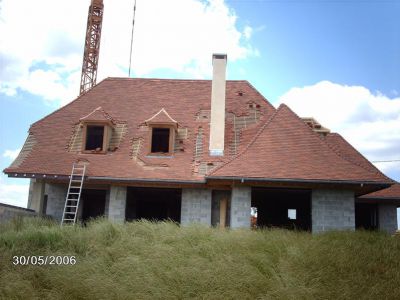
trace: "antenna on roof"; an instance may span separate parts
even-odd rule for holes
[[[134,1],[133,14],[132,29],[131,34],[131,38],[130,51],[129,66],[128,77],[130,77],[131,67],[132,54],[133,38],[134,29],[135,21],[136,4],[136,0]]]

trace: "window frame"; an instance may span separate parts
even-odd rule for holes
[[[173,155],[174,151],[175,133],[175,126],[174,126],[170,124],[149,124],[149,138],[148,155],[151,156],[169,156]],[[153,129],[157,129],[155,128],[161,128],[163,129],[168,128],[169,130],[169,147],[168,152],[152,152],[153,134]]]
[[[111,129],[108,123],[109,122],[102,122],[96,121],[98,122],[84,122],[83,124],[82,147],[82,153],[91,154],[106,154],[108,150],[109,143],[110,137],[110,129]],[[88,126],[103,126],[104,130],[103,135],[103,141],[102,150],[98,151],[94,150],[86,150],[87,130]]]

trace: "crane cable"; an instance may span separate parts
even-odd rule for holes
[[[133,37],[135,21],[136,5],[136,0],[134,1],[133,14],[133,18],[132,25],[131,36],[130,51],[129,66],[128,77],[130,77],[131,69],[132,52],[133,42]]]

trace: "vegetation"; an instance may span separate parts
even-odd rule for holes
[[[71,226],[61,228],[50,221],[38,219],[18,219],[10,223],[0,226],[0,299],[184,299],[188,298],[211,299],[400,299],[400,236],[393,237],[379,232],[332,232],[315,235],[307,233],[282,230],[221,230],[195,225],[182,228],[173,223],[156,223],[142,221],[117,225],[104,220],[93,221],[85,227]],[[76,265],[13,265],[13,256],[30,256],[76,256]]]

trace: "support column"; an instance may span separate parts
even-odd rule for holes
[[[127,187],[125,186],[111,186],[110,189],[109,205],[108,210],[108,219],[115,222],[121,223],[125,221],[126,195],[127,197]]]
[[[207,189],[182,189],[181,210],[181,224],[186,225],[190,223],[199,223],[211,226],[211,204],[212,194],[211,190]]]
[[[354,192],[347,190],[335,190],[321,189],[321,190],[312,190],[312,233],[333,230],[355,230],[355,207]]]
[[[397,220],[397,209],[396,205],[390,204],[379,204],[378,209],[378,218],[379,230],[385,231],[390,234],[394,234],[396,231],[398,227]]]
[[[42,214],[43,207],[43,203],[45,187],[45,183],[43,180],[39,179],[31,179],[30,184],[28,200],[28,209],[31,209],[40,214]]]
[[[231,214],[230,221],[231,223],[230,228],[250,228],[251,222],[251,187],[234,187],[232,191],[231,202]]]
[[[47,183],[45,188],[45,192],[47,195],[47,203],[46,214],[50,216],[59,222],[61,222],[63,212],[65,204],[67,192],[68,190],[68,185],[66,184],[51,184]]]

